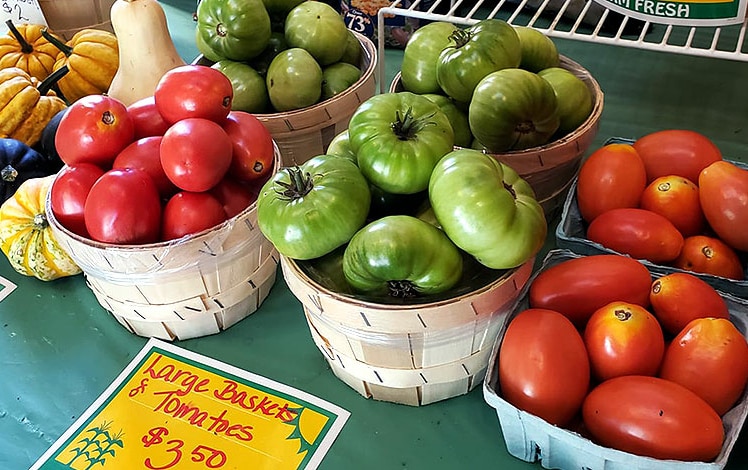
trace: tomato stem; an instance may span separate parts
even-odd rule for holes
[[[408,107],[404,114],[400,114],[400,110],[396,110],[396,120],[391,124],[391,128],[400,141],[405,141],[413,139],[416,135],[419,132],[428,125],[434,125],[435,123],[429,120],[435,115],[433,114],[419,118],[414,117],[412,107]]]
[[[450,34],[449,39],[455,43],[455,48],[460,48],[466,45],[469,41],[472,35],[467,31],[463,29],[457,29]]]
[[[397,281],[387,281],[389,293],[390,297],[401,298],[412,298],[418,296],[418,292],[416,288],[411,281],[404,280]]]
[[[309,172],[304,173],[299,166],[285,168],[291,182],[279,181],[275,182],[284,189],[281,190],[277,189],[275,190],[279,197],[285,200],[292,200],[301,198],[310,192],[314,186],[312,176]]]

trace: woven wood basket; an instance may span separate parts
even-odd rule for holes
[[[47,217],[57,241],[83,271],[88,285],[102,307],[111,313],[125,328],[137,335],[168,340],[181,340],[218,333],[256,311],[269,293],[275,282],[279,256],[273,245],[263,236],[257,225],[257,211],[254,203],[238,215],[215,227],[177,240],[143,245],[115,245],[96,242],[73,233],[61,225],[51,210],[51,202],[48,196],[46,207]],[[280,167],[280,154],[276,146],[274,172]]]
[[[302,304],[313,340],[337,377],[366,398],[415,406],[424,405],[465,394],[481,383],[485,375],[491,349],[503,317],[511,308],[531,273],[533,259],[486,285],[468,294],[433,303],[409,305],[386,305],[362,301],[330,291],[307,276],[294,260],[281,256],[282,273],[289,288]]]
[[[348,128],[349,120],[360,104],[372,97],[376,92],[377,51],[373,42],[364,35],[351,31],[360,42],[362,51],[360,67],[362,76],[346,90],[324,101],[302,109],[286,112],[263,114],[254,114],[267,128],[280,148],[284,167],[302,163],[317,155],[324,154],[333,138]],[[213,63],[200,55],[193,63],[208,65]]]
[[[68,41],[79,30],[88,28],[105,30],[113,32],[110,16],[111,7],[115,0],[39,0],[39,5],[50,29]]]
[[[574,131],[559,139],[545,145],[519,151],[514,151],[491,155],[515,169],[534,189],[537,197],[549,220],[559,214],[572,181],[577,174],[584,156],[597,134],[603,109],[604,95],[598,83],[592,75],[579,64],[562,55],[560,66],[568,70],[585,82],[593,95],[593,108],[588,118]],[[394,78],[390,87],[391,92],[403,91],[399,72]]]

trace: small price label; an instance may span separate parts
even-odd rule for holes
[[[0,0],[0,19],[2,23],[3,32],[7,33],[8,29],[5,22],[12,20],[14,24],[20,24],[25,23],[34,24],[47,25],[46,19],[37,0]]]

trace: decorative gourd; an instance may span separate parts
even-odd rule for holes
[[[0,140],[0,203],[10,198],[25,180],[42,177],[56,173],[63,165],[61,160],[54,161],[46,157],[39,152],[20,141],[15,139],[5,138]]]
[[[30,75],[41,81],[51,74],[59,51],[41,32],[47,27],[43,25],[25,23],[17,26],[10,19],[5,22],[9,30],[7,35],[0,37],[0,68],[17,67],[25,71]],[[52,37],[57,37],[51,34]]]
[[[66,67],[56,71],[37,86],[38,81],[22,69],[15,67],[0,69],[0,138],[13,138],[21,141],[32,147],[37,143],[45,126],[54,115],[68,105],[50,89],[51,85],[68,71]]]
[[[48,31],[41,32],[45,38],[59,50],[53,69],[58,70],[66,65],[69,72],[58,81],[57,85],[65,100],[70,104],[85,96],[97,94],[103,94],[108,91],[118,67],[119,59],[119,50],[117,37],[112,32],[91,28],[78,31],[67,43],[56,38]]]
[[[156,86],[163,75],[169,70],[186,64],[177,51],[169,32],[165,12],[157,0],[116,0],[111,6],[110,17],[115,34],[119,42],[119,66],[107,94],[128,105],[154,94]]]
[[[45,206],[47,196],[56,175],[51,175],[45,177],[26,180],[11,197],[0,206],[0,248],[7,257],[14,270],[23,275],[35,277],[43,281],[49,281],[59,278],[79,274],[81,270],[57,242],[47,220]]]

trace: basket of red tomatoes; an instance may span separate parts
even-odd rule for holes
[[[590,155],[583,165],[568,194],[556,233],[557,246],[583,254],[613,252],[627,255],[640,260],[651,269],[661,273],[690,272],[723,291],[745,299],[748,295],[748,282],[745,277],[748,260],[748,239],[744,227],[748,226],[748,164],[726,159],[713,141],[699,132],[681,129],[667,129],[650,133],[636,140],[612,138]]]
[[[483,390],[486,402],[496,410],[508,452],[520,460],[541,463],[544,468],[629,468],[661,470],[684,469],[724,469],[748,414],[748,305],[746,301],[720,291],[691,273],[656,274],[635,259],[620,254],[604,253],[582,256],[567,250],[552,250],[526,285],[511,313],[507,315],[493,350]]]
[[[76,101],[65,112],[56,131],[56,148],[65,165],[56,176],[46,203],[49,222],[59,244],[82,269],[88,285],[100,304],[130,331],[138,335],[173,340],[219,333],[255,311],[267,296],[274,283],[279,258],[273,246],[256,227],[256,199],[259,188],[280,165],[280,152],[264,125],[249,113],[231,111],[232,88],[228,79],[217,70],[201,65],[184,65],[164,74],[153,96],[127,106],[107,95],[92,95]]]

